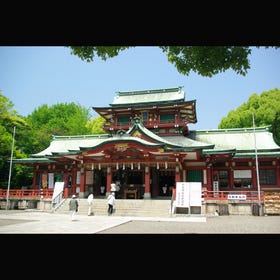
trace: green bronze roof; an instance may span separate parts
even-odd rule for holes
[[[139,118],[135,118],[133,126],[126,132],[114,135],[105,134],[93,135],[63,136],[54,136],[53,140],[48,148],[36,154],[31,155],[31,158],[14,160],[17,162],[25,163],[32,162],[46,162],[47,158],[51,159],[53,157],[65,154],[78,154],[86,150],[99,148],[103,145],[118,142],[134,142],[144,146],[152,148],[161,147],[166,151],[188,151],[201,150],[203,155],[227,154],[230,153],[236,158],[246,158],[255,156],[255,150],[254,133],[256,137],[256,145],[258,153],[261,157],[276,156],[280,156],[280,147],[274,141],[272,135],[268,130],[268,127],[252,128],[203,130],[191,131],[188,137],[182,135],[174,136],[158,136],[149,130],[144,126]],[[133,135],[135,131],[139,131],[140,135],[145,136],[146,139]]]
[[[218,151],[232,150],[236,150],[235,157],[251,157],[255,155],[255,149],[261,156],[270,155],[270,156],[280,154],[280,148],[274,141],[272,133],[268,131],[269,125],[264,127],[252,128],[245,128],[223,129],[203,130],[191,131],[191,138],[200,141],[207,143],[214,143],[215,145],[214,149],[210,151],[205,150],[204,153],[218,153]]]
[[[168,103],[173,102],[177,103],[180,102],[184,102],[185,96],[185,94],[181,87],[177,87],[179,88],[172,88],[152,90],[137,91],[125,92],[117,92],[117,96],[115,96],[113,103],[109,104],[113,107],[116,106],[125,105],[149,103],[153,104],[154,103]]]

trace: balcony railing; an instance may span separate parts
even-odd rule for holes
[[[53,195],[53,189],[34,189],[24,190],[12,189],[10,190],[9,191],[9,198],[16,199],[41,199],[39,198],[51,199]],[[0,198],[3,199],[7,197],[7,189],[0,189]]]

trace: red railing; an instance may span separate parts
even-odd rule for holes
[[[258,191],[203,191],[202,193],[204,200],[204,201],[215,200],[235,200],[233,199],[251,201],[259,200],[259,198]],[[264,201],[264,192],[262,191],[260,191],[260,200],[263,201]]]
[[[43,190],[37,189],[23,190],[19,190],[11,189],[13,190],[9,190],[9,198],[18,199],[32,199],[49,198],[51,199],[53,194],[53,190],[51,189],[41,189]],[[7,196],[7,189],[0,189],[0,197],[1,199],[5,199]]]
[[[259,199],[257,191],[202,191],[202,196],[204,201],[217,200],[232,200],[236,199],[241,200],[254,201]],[[53,189],[47,189],[39,190],[41,189],[19,190],[14,189],[9,191],[9,198],[20,199],[33,199],[48,198],[52,198],[53,194]],[[7,189],[0,189],[0,198],[5,199],[7,195]],[[260,190],[260,200],[264,202],[264,192]],[[175,195],[174,198],[175,200]]]

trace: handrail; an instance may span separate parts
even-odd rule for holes
[[[53,199],[52,197],[52,207],[56,209],[57,208],[58,208],[61,203],[63,199],[63,190],[57,194]]]
[[[174,206],[175,208],[174,204],[176,199],[176,189],[174,188],[172,188],[171,203],[171,204],[170,208],[171,206],[170,210],[171,214],[174,214],[175,213],[175,209]]]
[[[53,189],[27,189],[29,190],[10,189],[9,192],[9,198],[16,199],[37,199],[44,198],[51,199],[53,194]],[[0,187],[0,198],[6,198],[7,192],[7,190],[5,189],[1,189]]]

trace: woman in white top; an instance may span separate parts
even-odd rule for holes
[[[93,208],[92,210],[94,196],[93,196],[92,192],[91,195],[90,193],[87,199],[89,208],[88,206],[88,216],[93,215]]]
[[[107,199],[108,207],[108,215],[111,215],[113,212],[113,208],[115,204],[115,193],[113,192],[110,194],[109,195]]]

